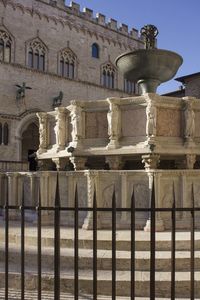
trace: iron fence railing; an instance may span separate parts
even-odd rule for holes
[[[21,215],[20,227],[21,229],[21,268],[20,272],[21,278],[21,300],[25,300],[25,279],[26,275],[25,268],[25,211],[32,210],[37,212],[37,299],[42,300],[42,237],[41,233],[42,215],[42,211],[49,211],[54,212],[54,300],[61,300],[60,277],[60,215],[62,211],[74,212],[74,299],[79,300],[79,212],[83,211],[92,212],[93,216],[93,247],[92,251],[93,255],[93,264],[92,268],[93,272],[93,300],[98,300],[98,293],[97,242],[97,220],[98,212],[110,212],[112,221],[112,265],[112,273],[111,277],[112,285],[112,300],[116,300],[116,282],[117,260],[116,253],[117,249],[116,244],[116,234],[117,230],[116,217],[117,213],[122,212],[129,212],[131,215],[131,247],[130,270],[131,274],[130,281],[130,299],[133,300],[136,296],[135,282],[136,238],[135,231],[136,233],[136,213],[141,212],[148,212],[150,216],[150,264],[149,299],[156,299],[155,279],[156,267],[156,213],[161,212],[167,212],[171,214],[171,222],[172,226],[171,231],[171,299],[175,299],[176,295],[175,283],[176,265],[176,212],[189,212],[191,216],[190,233],[191,233],[190,246],[190,299],[195,299],[195,213],[200,212],[200,208],[195,206],[193,186],[192,187],[192,196],[191,207],[180,208],[176,206],[175,192],[173,187],[173,203],[171,208],[159,208],[155,206],[155,194],[154,183],[152,186],[150,201],[151,204],[149,208],[139,208],[135,207],[134,189],[131,198],[131,208],[120,208],[116,206],[116,201],[115,190],[113,191],[111,208],[97,207],[96,192],[94,191],[92,207],[79,207],[78,200],[78,193],[77,186],[75,192],[74,207],[64,207],[60,205],[59,183],[57,175],[57,181],[54,206],[42,206],[41,201],[40,192],[39,194],[37,206],[26,206],[24,202],[24,192],[20,205],[9,205],[8,200],[8,192],[5,201],[5,205],[1,205],[0,208],[4,211],[5,225],[5,300],[9,300],[9,235],[10,231],[9,224],[10,220],[9,215],[12,210],[18,210]]]

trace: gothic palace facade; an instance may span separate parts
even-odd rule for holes
[[[106,21],[106,17],[99,13],[94,17],[92,10],[86,8],[81,11],[79,4],[72,2],[69,6],[65,5],[64,0],[0,0],[0,75],[1,79],[0,92],[0,153],[2,161],[23,161],[28,159],[28,155],[38,149],[39,138],[36,112],[52,110],[54,106],[60,105],[65,106],[69,105],[70,99],[85,100],[103,99],[109,97],[124,97],[136,92],[134,84],[125,80],[115,67],[115,58],[121,53],[135,49],[143,48],[143,43],[138,36],[138,31],[134,28],[129,30],[127,25],[118,26],[117,21],[113,19]]]

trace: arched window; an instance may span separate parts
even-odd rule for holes
[[[136,92],[136,83],[132,81],[128,80],[125,78],[124,81],[124,92],[128,93],[129,94],[135,94]]]
[[[44,45],[38,40],[34,40],[29,44],[28,51],[28,67],[43,71],[45,71],[45,63],[46,49]]]
[[[9,130],[8,125],[6,122],[3,127],[3,143],[4,145],[8,145],[9,135]]]
[[[94,43],[92,45],[92,57],[95,58],[99,58],[99,48],[98,44]]]
[[[74,53],[69,49],[64,49],[60,54],[60,74],[61,76],[73,79],[75,77],[75,73],[76,57]]]
[[[0,30],[0,61],[11,62],[11,46],[12,42],[11,38],[7,32],[2,30]]]
[[[103,65],[102,78],[102,85],[108,88],[112,88],[111,89],[115,88],[115,70],[113,66],[109,63],[104,66]]]

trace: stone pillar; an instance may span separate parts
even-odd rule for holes
[[[46,206],[46,207],[50,206],[54,206],[55,196],[56,179],[57,173],[47,172],[41,172],[40,175],[40,184],[41,202],[41,206]],[[50,225],[54,223],[54,213],[51,211],[46,210],[48,211],[42,211],[42,224],[46,225]]]
[[[107,100],[109,104],[109,110],[107,114],[108,126],[108,133],[110,142],[109,143],[107,146],[108,149],[114,149],[119,147],[119,140],[121,136],[121,111],[118,104],[114,102],[116,102],[119,99],[112,98],[108,98]]]
[[[160,200],[160,174],[155,174],[152,172],[148,172],[149,182],[149,207],[151,207],[151,202],[152,186],[154,181],[155,193],[155,207],[161,207],[159,200]],[[160,213],[155,212],[155,227],[156,231],[164,231],[164,223],[161,217]],[[144,228],[144,231],[149,232],[151,231],[151,213],[149,213],[149,219],[148,219]]]
[[[19,194],[20,184],[19,179],[20,175],[19,174],[15,172],[16,173],[7,173],[8,179],[8,204],[11,205],[15,206],[16,205],[20,205],[21,203],[21,199],[19,198]],[[9,213],[9,218],[12,220],[16,220],[20,219],[20,217],[19,212],[18,212],[14,210],[10,210]]]
[[[122,157],[117,155],[112,155],[114,156],[106,156],[106,164],[107,162],[110,168],[110,170],[120,170],[122,166]]]
[[[56,117],[56,124],[54,128],[55,133],[56,137],[56,148],[57,152],[65,149],[66,141],[66,108],[62,107],[57,107],[56,109],[55,107]]]
[[[153,169],[157,169],[157,168],[159,164],[160,159],[160,155],[159,154],[155,154],[153,153],[151,154],[147,154],[142,156],[142,163],[146,164],[145,165],[145,170],[149,171],[149,170]]]
[[[81,147],[81,141],[83,137],[85,124],[84,123],[83,116],[83,112],[79,102],[77,101],[71,101],[71,105],[66,108],[70,111],[71,123],[72,129],[71,134],[72,140],[69,145],[69,147],[75,147],[73,148]]]
[[[88,193],[87,197],[88,201],[88,207],[93,207],[93,200],[94,190],[96,190],[96,196],[97,206],[99,202],[98,200],[99,196],[99,179],[98,172],[94,171],[88,171],[86,172],[87,180],[87,185]],[[83,229],[87,229],[88,230],[93,228],[93,215],[92,211],[91,211],[87,213],[87,217],[85,218],[84,223],[82,227]],[[97,214],[97,227],[101,226],[100,225],[98,217],[98,212]]]
[[[55,158],[52,158],[53,164],[54,162],[56,166],[56,170],[59,171],[64,171],[69,160],[70,159],[66,157],[64,158],[59,157]]]
[[[193,108],[194,97],[184,97],[183,100],[184,100],[183,104],[184,118],[184,136],[185,142],[186,144],[190,144],[194,142],[193,140],[195,135],[195,114]]]
[[[49,140],[48,136],[49,132],[48,131],[48,117],[47,113],[43,112],[40,112],[36,114],[39,119],[39,138],[40,142],[38,151],[36,152],[39,154],[43,154],[41,153],[46,152],[48,146]]]
[[[2,205],[2,206],[6,204],[7,191],[7,187],[6,176],[4,173],[0,173],[0,205]],[[2,212],[0,208],[0,210],[0,217],[3,216],[3,209]]]
[[[85,164],[87,160],[87,157],[83,157],[73,156],[69,158],[70,162],[73,164],[74,168],[75,171],[80,170],[85,170]]]

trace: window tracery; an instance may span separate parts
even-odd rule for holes
[[[107,87],[108,88],[113,88],[111,89],[115,88],[115,79],[116,75],[115,72],[116,74],[115,68],[111,65],[113,64],[108,63],[107,64],[103,66],[102,71],[102,82],[103,86]]]
[[[28,66],[31,68],[37,69],[43,71],[45,71],[45,61],[46,49],[44,45],[39,41],[37,40],[35,40],[29,43],[28,52]]]
[[[71,78],[71,79],[75,78],[75,74],[76,58],[75,54],[69,49],[65,49],[60,52],[60,75],[64,77]]]
[[[0,61],[9,62],[11,62],[11,50],[12,40],[10,36],[6,31],[2,30],[0,30]]]

